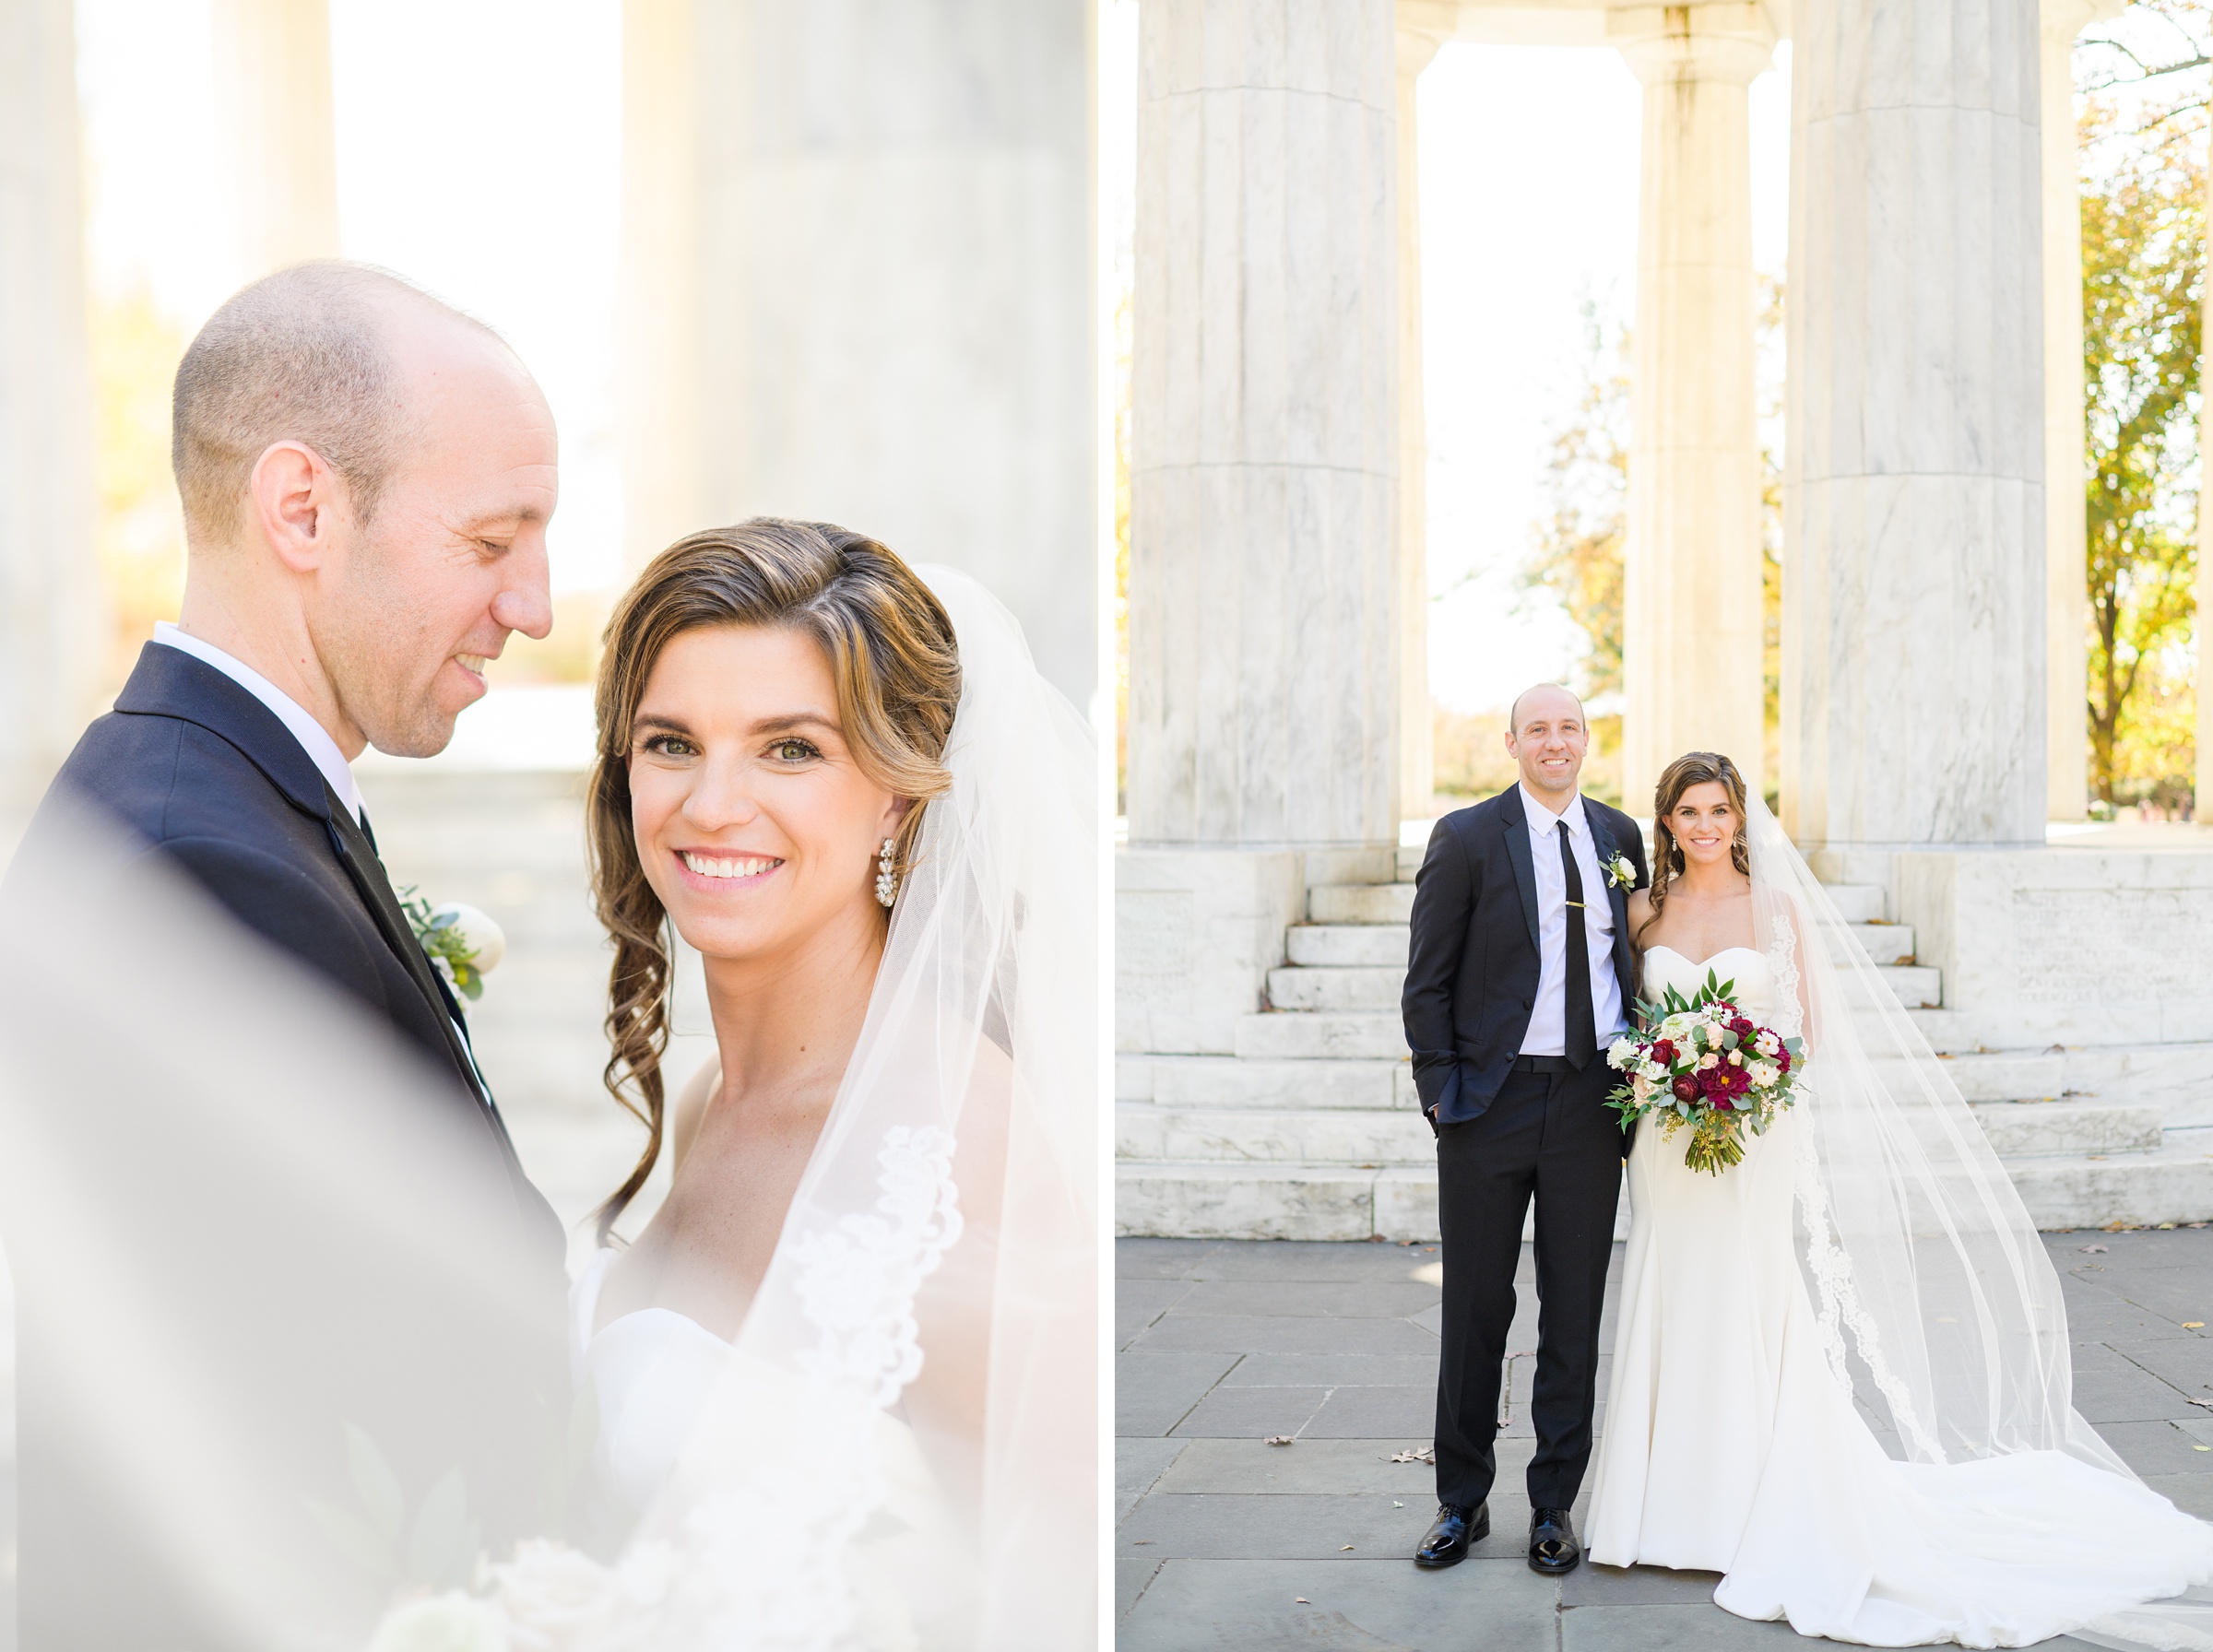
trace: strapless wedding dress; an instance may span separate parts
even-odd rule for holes
[[[2205,1564],[2205,1528],[2140,1483],[2048,1450],[1938,1466],[1892,1460],[1828,1369],[1797,1257],[1793,1216],[1799,1155],[1795,1116],[1787,1112],[1719,1177],[1686,1168],[1682,1133],[1668,1140],[1649,1122],[1639,1127],[1627,1167],[1633,1218],[1625,1257],[1607,1404],[1586,1529],[1592,1562],[1722,1572],[1715,1603],[1746,1619],[1787,1619],[1798,1633],[1875,1646],[1950,1643],[1980,1647],[2030,1646],[2105,1610],[2183,1591]],[[1698,963],[1661,946],[1645,955],[1646,996],[1697,991],[1712,969],[1755,1021],[1776,1024],[1776,982],[1765,953],[1735,947]]]
[[[658,1306],[632,1311],[598,1326],[599,1298],[619,1251],[598,1250],[571,1287],[571,1374],[581,1393],[587,1382],[597,1405],[598,1425],[587,1489],[597,1525],[621,1533],[648,1512],[666,1485],[682,1473],[685,1447],[706,1417],[727,1431],[735,1407],[771,1430],[789,1428],[810,1412],[799,1377],[748,1356],[681,1313]],[[857,1542],[866,1548],[866,1564],[851,1569],[859,1614],[844,1644],[859,1652],[946,1652],[973,1643],[977,1595],[977,1559],[912,1430],[900,1418],[878,1411],[865,1457],[879,1502]],[[811,1495],[832,1503],[847,1496],[828,1470],[811,1486],[786,1486],[757,1508],[717,1511],[721,1520],[805,1531],[824,1510],[802,1506]],[[825,1460],[851,1455],[824,1451]]]

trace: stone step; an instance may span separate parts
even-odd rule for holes
[[[2096,1228],[2118,1223],[2128,1226],[2213,1220],[2213,1127],[2167,1131],[2157,1151],[2103,1156],[2007,1158],[2003,1161],[2037,1226],[2042,1230]]]
[[[1436,1177],[1433,1165],[1390,1165],[1371,1170],[1328,1164],[1258,1163],[1237,1165],[1192,1162],[1143,1162],[1118,1164],[1116,1211],[1118,1234],[1335,1241],[1369,1240],[1435,1242],[1438,1237]],[[1615,1237],[1626,1238],[1630,1213],[1626,1193],[1616,1208]],[[1531,1222],[1525,1221],[1524,1238],[1531,1237]]]
[[[1317,885],[1308,890],[1308,919],[1316,925],[1404,925],[1408,919],[1414,890],[1413,882]]]
[[[1121,1162],[1176,1161],[1204,1162],[1317,1162],[1373,1170],[1391,1163],[1434,1163],[1434,1135],[1419,1113],[1387,1109],[1196,1109],[1123,1102],[1116,1107],[1116,1152]]]
[[[1886,893],[1881,885],[1840,884],[1823,884],[1824,892],[1834,902],[1846,922],[1853,925],[1881,921],[1886,915]]]
[[[1239,1016],[1234,1036],[1234,1054],[1239,1057],[1271,1059],[1405,1059],[1408,1055],[1401,1016],[1395,1009],[1388,1011],[1358,1012],[1267,1012]]]
[[[1853,923],[1847,926],[1848,933],[1866,952],[1872,962],[1879,966],[1911,963],[1915,955],[1914,933],[1911,926],[1897,924]]]
[[[2067,1088],[2061,1057],[2046,1053],[2015,1053],[1996,1052],[1942,1056],[1945,1070],[1969,1103],[2041,1102],[2058,1099]]]
[[[1271,970],[1267,977],[1269,999],[1275,1010],[1330,1011],[1399,1010],[1406,971],[1402,960],[1395,966],[1284,966]]]
[[[1876,973],[1888,985],[1902,1005],[1909,1009],[1936,1008],[1942,1005],[1941,972],[1935,967],[1913,965],[1877,966]]]
[[[1118,1233],[1212,1238],[1432,1241],[1438,1237],[1434,1169],[1402,1164],[1370,1170],[1340,1164],[1146,1161],[1118,1165]],[[2048,1231],[2213,1220],[2213,1128],[2170,1132],[2159,1150],[2145,1153],[2008,1158],[2002,1160],[2037,1227]],[[1616,1236],[1627,1234],[1627,1198],[1616,1218]]]
[[[1287,955],[1291,964],[1310,966],[1404,966],[1408,958],[1409,930],[1405,924],[1309,924],[1291,926],[1286,931]]]
[[[1117,1057],[1117,1100],[1199,1108],[1415,1109],[1411,1063],[1402,1054],[1395,1059],[1249,1059],[1225,1056],[1121,1055]]]
[[[1972,1103],[1973,1112],[1995,1151],[2005,1159],[2060,1156],[2128,1154],[2158,1151],[2162,1144],[2162,1121],[2159,1107],[2090,1099],[1987,1101]]]
[[[1426,850],[1426,837],[1423,844],[1414,845],[1402,844],[1396,852],[1395,870],[1398,880],[1410,882],[1414,879]]]

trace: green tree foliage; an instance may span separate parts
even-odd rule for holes
[[[2150,799],[2172,807],[2189,796],[2194,767],[2198,369],[2205,236],[2203,122],[2120,111],[2109,98],[2090,98],[2079,132],[2086,163],[2081,199],[2089,638],[2087,694],[2092,792],[2106,804]]]

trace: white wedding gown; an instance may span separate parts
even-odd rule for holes
[[[735,1372],[738,1350],[683,1314],[657,1305],[626,1313],[597,1326],[599,1296],[619,1251],[603,1247],[596,1252],[570,1292],[572,1374],[580,1392],[588,1381],[599,1419],[588,1491],[604,1516],[623,1526],[646,1512],[678,1471],[686,1445],[711,1405],[727,1405],[734,1390],[766,1415],[804,1415],[803,1396],[793,1391],[797,1379],[756,1361]],[[856,1575],[858,1617],[843,1644],[858,1652],[919,1652],[974,1645],[976,1556],[959,1541],[960,1523],[907,1425],[885,1411],[875,1411],[870,1461],[881,1501],[867,1536],[870,1565]],[[759,1512],[767,1522],[778,1518],[772,1507]]]
[[[1793,1202],[1803,1164],[1799,1117],[1791,1112],[1749,1143],[1743,1162],[1715,1177],[1686,1168],[1684,1134],[1668,1141],[1649,1120],[1639,1130],[1627,1165],[1633,1219],[1625,1258],[1607,1405],[1586,1530],[1592,1562],[1722,1572],[1715,1603],[1746,1619],[1787,1619],[1798,1634],[1872,1646],[2024,1646],[2140,1601],[2178,1594],[2207,1573],[2210,1530],[2137,1481],[2046,1449],[1946,1463],[1893,1461],[1827,1363],[1793,1233]],[[1735,947],[1698,963],[1657,946],[1644,959],[1649,997],[1673,986],[1690,997],[1713,969],[1754,1021],[1777,1025],[1775,978],[1767,954]]]

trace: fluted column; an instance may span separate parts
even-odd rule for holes
[[[1729,754],[1756,791],[1763,785],[1764,718],[1760,491],[1754,358],[1757,304],[1752,247],[1748,83],[1770,64],[1777,33],[1763,4],[1727,3],[1610,11],[1606,30],[1644,87],[1636,317],[1631,342],[1632,431],[1625,558],[1623,796],[1632,812],[1645,813],[1660,772],[1684,750],[1710,749]]]
[[[237,199],[236,272],[241,284],[290,264],[339,255],[328,0],[213,0],[211,17],[218,114]]]
[[[980,578],[1017,614],[1043,670],[1082,706],[1095,685],[1097,572],[1095,206],[1086,0],[625,0],[626,234],[626,550],[636,560],[686,529],[761,513],[831,520],[879,537],[909,560],[949,562]]]
[[[1397,16],[1397,177],[1399,229],[1399,564],[1401,572],[1400,744],[1400,817],[1409,820],[1428,819],[1434,807],[1433,726],[1427,669],[1428,583],[1426,549],[1426,417],[1422,360],[1422,277],[1420,249],[1417,108],[1418,79],[1444,41],[1438,27],[1414,19],[1402,7]]]
[[[0,861],[4,859],[26,812],[93,712],[101,677],[101,600],[93,543],[92,420],[84,286],[82,186],[71,0],[13,0],[0,8]]]
[[[1402,618],[1400,314],[1396,32],[1391,0],[1315,0],[1292,7],[1254,0],[1147,0],[1141,16],[1135,267],[1129,785],[1131,842],[1142,844],[1395,844],[1399,805]]]
[[[1873,27],[1864,7],[1839,0],[1799,0],[1793,39],[1782,796],[1786,825],[1804,847],[1834,849],[2041,844],[2047,797],[2042,226],[2039,14],[2032,0],[1900,7]]]
[[[2041,0],[2040,75],[2042,206],[2047,589],[2047,814],[2053,820],[2077,820],[2086,817],[2088,795],[2086,451],[2079,177],[2071,61],[2075,38],[2089,24],[2119,14],[2124,0]]]

